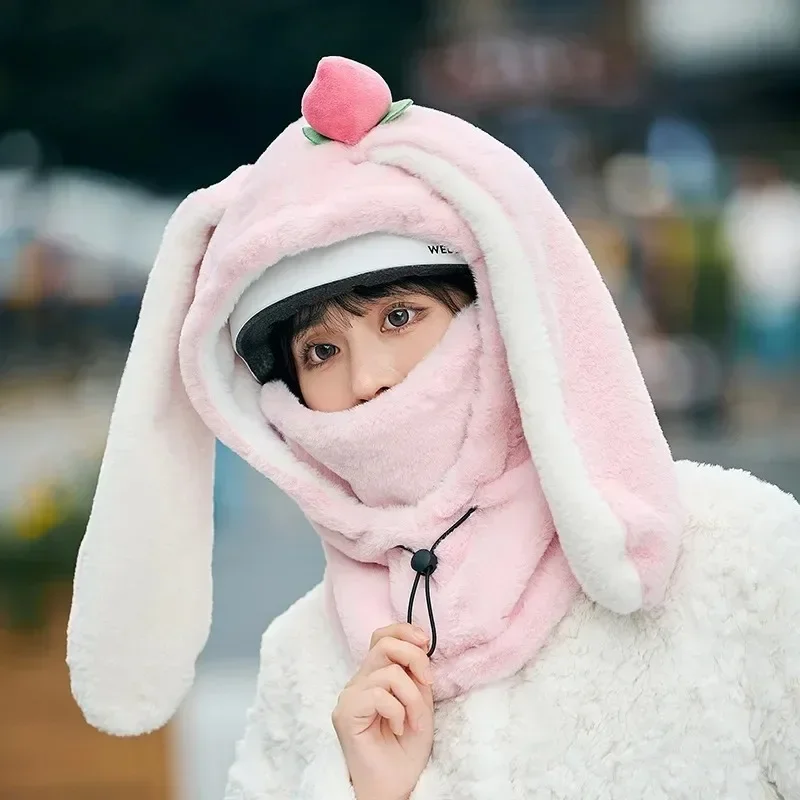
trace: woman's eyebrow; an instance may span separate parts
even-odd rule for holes
[[[321,319],[297,331],[292,338],[293,343],[298,343],[303,339],[316,335],[335,334],[340,332],[346,325],[346,320],[343,314],[340,315],[328,313]]]
[[[313,336],[315,332],[320,331],[322,326],[318,325],[312,325],[303,328],[295,333],[292,337],[292,345],[300,345],[304,340]]]

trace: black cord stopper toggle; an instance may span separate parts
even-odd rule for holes
[[[415,551],[401,545],[400,547],[412,553],[410,565],[416,573],[410,595],[408,607],[407,620],[410,625],[413,620],[414,600],[421,577],[425,579],[425,590],[426,602],[431,630],[431,640],[428,657],[432,656],[437,646],[437,633],[431,598],[430,583],[430,576],[437,569],[438,559],[434,552],[437,546],[448,536],[468,519],[477,509],[473,506],[455,523],[436,540],[430,549],[422,549]]]
[[[418,573],[424,576],[431,575],[435,570],[438,564],[438,560],[435,554],[431,550],[423,549],[419,549],[413,555],[411,561],[411,567]]]

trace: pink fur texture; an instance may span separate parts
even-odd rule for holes
[[[510,671],[530,649],[526,640],[541,643],[556,610],[567,607],[575,585],[566,565],[591,598],[623,613],[660,602],[675,564],[683,521],[673,463],[622,324],[598,272],[571,224],[533,171],[517,155],[485,133],[458,118],[415,106],[393,124],[375,127],[351,147],[311,144],[302,136],[302,120],[288,127],[252,168],[240,192],[226,210],[208,246],[180,342],[181,371],[190,400],[211,431],[298,502],[323,537],[332,579],[332,600],[354,655],[366,646],[364,630],[386,624],[389,605],[363,600],[389,594],[394,616],[408,590],[407,555],[389,549],[401,542],[412,548],[427,546],[473,501],[493,512],[479,512],[469,531],[447,540],[437,581],[465,603],[450,605],[441,657],[482,640],[492,641],[491,652],[465,649],[443,683],[453,693]],[[461,458],[473,468],[413,503],[382,507],[365,505],[344,483],[322,481],[314,465],[296,455],[263,417],[259,388],[232,352],[226,328],[227,317],[247,284],[284,256],[374,231],[383,231],[449,244],[464,254],[473,268],[479,292],[480,381],[495,381],[496,389],[477,393]],[[521,458],[512,470],[501,454],[508,438],[496,435],[496,404],[515,399],[513,418],[520,418],[532,461]],[[508,615],[525,615],[526,625],[505,627]],[[518,589],[516,606],[508,608],[507,583]],[[521,552],[518,531],[528,531],[528,550]],[[459,565],[458,574],[448,574],[447,563]]]
[[[462,450],[478,384],[478,358],[480,347],[474,308],[469,308],[456,317],[438,347],[412,371],[403,383],[366,404],[336,413],[318,413],[307,408],[280,382],[267,384],[262,391],[261,407],[265,415],[289,442],[344,481],[359,501],[368,506],[381,507],[417,504],[436,487],[456,462]]]
[[[303,116],[316,131],[333,140],[349,145],[355,145],[384,117],[391,104],[391,94],[388,85],[378,73],[366,66],[350,60],[335,56],[323,58],[319,64],[312,82],[304,94],[301,105]]]

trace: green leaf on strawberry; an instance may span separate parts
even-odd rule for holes
[[[405,99],[393,102],[392,102],[388,111],[384,117],[380,120],[378,124],[384,124],[393,121],[404,113],[414,102],[410,99]]]
[[[312,144],[319,145],[332,140],[318,132],[312,127],[307,126],[302,129],[305,136]]]

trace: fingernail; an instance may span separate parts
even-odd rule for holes
[[[433,684],[433,675],[432,671],[430,667],[426,667],[423,672],[423,676],[425,680],[428,684]]]
[[[423,643],[428,642],[428,635],[422,628],[415,626],[413,628],[413,632],[416,639]]]

